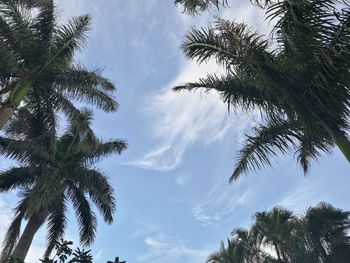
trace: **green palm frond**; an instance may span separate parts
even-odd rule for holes
[[[76,86],[78,87],[71,87],[68,89],[66,89],[66,96],[70,98],[70,99],[74,99],[80,101],[86,101],[90,104],[95,106],[107,112],[111,112],[116,111],[118,107],[118,103],[109,95],[104,92],[97,89],[86,87],[82,87]]]
[[[69,185],[69,197],[73,204],[74,209],[76,213],[77,219],[79,223],[80,242],[84,245],[90,245],[93,241],[95,237],[97,224],[96,216],[90,206],[89,202],[79,188],[74,185]]]
[[[17,188],[27,187],[32,185],[35,181],[37,174],[38,171],[36,169],[29,167],[20,167],[16,168],[12,168],[8,170],[1,172],[0,173],[0,192],[6,192],[14,189]]]
[[[262,124],[254,130],[255,136],[248,136],[246,145],[239,153],[237,164],[230,181],[249,169],[257,169],[271,164],[270,155],[275,155],[277,151],[284,153],[292,147],[305,173],[309,170],[310,161],[316,159],[323,152],[327,153],[336,144],[350,162],[350,143],[348,138],[350,106],[350,77],[349,72],[350,50],[350,15],[349,2],[334,0],[303,0],[297,1],[257,0],[252,2],[265,10],[267,20],[273,20],[274,28],[268,39],[253,32],[248,26],[221,19],[213,26],[206,29],[193,29],[187,35],[183,44],[183,51],[187,57],[200,63],[213,59],[221,66],[227,68],[224,76],[219,78],[211,75],[196,82],[178,86],[173,90],[214,90],[220,93],[222,100],[235,108],[249,110],[257,108],[267,120],[281,120],[291,125],[283,130],[273,130],[269,121],[263,120]],[[268,138],[264,137],[266,128],[271,128],[272,135]]]
[[[15,247],[20,235],[21,224],[24,217],[24,213],[18,213],[15,217],[6,233],[3,243],[2,249],[0,257],[0,262],[4,262],[9,259]]]
[[[49,156],[47,154],[47,149],[43,147],[37,141],[19,140],[14,140],[0,137],[0,154],[10,158],[14,159],[23,163],[27,163],[36,159],[39,159],[43,161],[50,162]]]
[[[106,176],[102,175],[100,171],[88,169],[82,169],[81,172],[85,180],[85,186],[89,194],[91,199],[97,207],[103,216],[105,221],[109,223],[113,223],[113,215],[116,208],[114,194],[114,190],[108,182]]]
[[[86,42],[86,38],[87,38],[86,34],[90,29],[91,17],[87,15],[81,16],[71,19],[67,25],[60,26],[55,32],[53,39],[52,56],[52,62],[54,59],[59,57],[64,65],[70,64],[72,58],[75,51],[80,49],[84,47]]]
[[[55,17],[54,12],[55,10],[53,0],[46,0],[47,3],[40,8],[40,13],[37,15],[36,20],[34,26],[36,35],[40,39],[40,43],[42,43],[41,48],[41,52],[39,55],[43,57],[51,55],[50,54],[50,48],[52,43],[54,30],[55,28]]]
[[[120,154],[123,150],[127,149],[127,144],[125,140],[110,140],[112,141],[104,142],[96,142],[94,146],[91,148],[92,147],[84,148],[82,149],[82,153],[83,159],[88,161],[88,163],[94,163],[98,161],[102,158],[106,157],[113,154]]]
[[[277,150],[285,155],[290,148],[295,146],[295,140],[301,137],[299,130],[295,130],[296,123],[280,120],[279,122],[273,121],[266,125],[262,125],[254,129],[254,136],[247,136],[247,140],[246,143],[239,152],[234,171],[230,179],[230,182],[239,178],[242,174],[250,169],[258,169],[266,165],[271,165],[270,155],[276,155]]]
[[[76,108],[72,102],[57,92],[55,95],[54,93],[54,100],[53,104],[56,110],[59,110],[66,114],[67,118],[70,123],[76,123],[73,125],[78,125],[81,131],[81,132],[85,132],[87,134],[92,138],[94,138],[95,137],[93,132],[89,125],[90,123],[90,119],[87,119],[85,114],[81,111]]]
[[[303,137],[299,138],[299,145],[297,149],[297,160],[301,165],[303,169],[305,174],[307,174],[309,170],[309,165],[311,160],[315,160],[320,156],[321,152],[329,153],[331,148],[334,146],[332,140],[327,133],[323,134],[322,128],[320,126],[318,137],[314,135],[309,137],[307,133],[303,133]]]
[[[21,9],[21,7],[17,5],[4,5],[0,10],[1,17],[0,15],[1,33],[2,39],[14,53],[24,59],[24,64],[32,60],[34,54],[31,54],[30,49],[34,42],[33,35],[31,29],[30,30],[32,20],[30,12],[26,9]],[[9,29],[12,32],[8,32]]]
[[[105,111],[116,111],[118,107],[118,103],[112,98],[109,92],[115,89],[112,83],[106,79],[100,76],[97,71],[93,72],[77,68],[72,68],[58,76],[55,81],[55,85],[58,85],[60,90],[68,97],[78,100],[82,101],[86,101],[91,104],[103,109]]]
[[[0,36],[3,45],[6,45],[6,48],[10,49],[16,56],[20,56],[22,52],[21,51],[21,47],[19,42],[17,38],[16,37],[15,33],[12,29],[8,24],[5,19],[0,16]]]
[[[52,206],[49,210],[49,214],[47,219],[48,223],[47,244],[47,248],[44,257],[45,258],[49,257],[50,254],[54,248],[55,244],[63,237],[67,223],[67,216],[66,218],[67,207],[66,202],[67,202],[66,198],[63,194],[60,198],[57,198],[57,200]]]
[[[230,106],[237,107],[242,107],[247,110],[251,110],[256,108],[258,106],[265,109],[269,108],[269,107],[264,96],[264,91],[255,85],[255,81],[248,78],[241,74],[232,72],[232,73],[222,77],[218,77],[215,75],[209,75],[205,78],[203,78],[196,82],[179,85],[173,88],[174,91],[180,91],[184,90],[195,91],[199,89],[204,89],[205,91],[209,91],[213,90],[218,92],[221,96],[222,101],[228,105],[229,108]]]
[[[62,86],[69,89],[71,87],[88,87],[91,89],[97,89],[102,90],[107,92],[111,92],[116,90],[115,86],[112,82],[105,78],[101,76],[101,70],[91,70],[87,69],[81,65],[76,65],[78,66],[73,66],[68,69],[56,77],[56,81],[57,85]]]
[[[221,19],[219,19],[216,23],[215,27],[210,27],[207,29],[194,29],[186,35],[182,48],[187,58],[195,59],[200,63],[207,61],[214,58],[219,63],[224,65],[229,68],[234,66],[241,65],[249,60],[251,63],[257,63],[256,59],[256,55],[263,56],[268,46],[267,41],[257,34],[252,32],[245,24],[241,24]]]

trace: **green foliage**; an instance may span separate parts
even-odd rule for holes
[[[11,255],[19,237],[21,224],[23,220],[39,213],[44,213],[44,217],[48,224],[48,233],[47,237],[48,245],[46,255],[49,255],[58,240],[63,237],[67,222],[66,214],[68,201],[71,201],[75,210],[80,229],[80,240],[82,244],[87,245],[91,244],[95,237],[97,221],[95,214],[91,206],[91,202],[95,205],[107,223],[112,223],[115,206],[114,191],[107,178],[102,172],[95,168],[95,164],[102,158],[115,153],[121,153],[126,147],[126,143],[121,140],[103,142],[80,129],[80,122],[71,124],[66,132],[59,138],[55,140],[52,147],[46,143],[47,133],[37,137],[31,137],[36,132],[38,119],[24,110],[20,110],[27,118],[24,124],[21,117],[14,119],[6,130],[6,134],[20,139],[12,139],[0,137],[0,152],[20,162],[23,166],[11,168],[0,173],[0,191],[4,192],[19,188],[21,198],[15,211],[16,215],[7,233],[4,244],[3,257]],[[85,112],[83,116],[88,124],[91,118],[91,112]]]
[[[5,96],[1,96],[0,102],[2,106],[10,105],[16,109],[20,106],[29,106],[31,114],[42,115],[53,128],[57,125],[55,119],[58,112],[63,112],[69,121],[83,121],[82,113],[74,106],[71,100],[86,102],[108,112],[117,110],[118,104],[111,95],[115,90],[115,85],[101,75],[101,69],[89,69],[79,63],[74,62],[73,58],[76,51],[81,49],[86,45],[87,33],[90,29],[91,18],[87,15],[72,18],[66,25],[60,24],[56,19],[56,8],[53,0],[28,1],[16,0],[0,0],[0,94]],[[86,124],[82,129],[89,130]]]
[[[302,217],[295,216],[291,211],[278,207],[268,212],[259,212],[255,214],[255,221],[249,230],[237,229],[232,233],[233,238],[228,240],[226,247],[223,241],[219,251],[212,254],[208,257],[207,263],[282,263],[323,263],[348,262],[348,257],[350,254],[350,239],[349,235],[350,225],[350,212],[340,210],[326,203],[320,203],[318,206],[309,208]]]
[[[272,20],[274,27],[269,38],[258,34],[246,25],[222,19],[218,19],[214,25],[204,29],[193,29],[187,35],[182,46],[184,52],[187,57],[201,64],[213,59],[226,70],[224,76],[209,75],[196,82],[183,84],[174,88],[175,91],[187,90],[192,91],[198,90],[209,91],[214,90],[220,94],[223,102],[230,108],[241,108],[247,111],[259,111],[261,115],[261,123],[252,129],[254,134],[248,136],[245,144],[237,157],[237,163],[229,181],[237,179],[244,173],[271,164],[271,156],[293,152],[306,174],[309,170],[310,162],[324,152],[328,153],[336,144],[350,162],[350,144],[347,134],[349,129],[350,83],[349,69],[350,65],[350,31],[349,27],[350,13],[350,3],[335,0],[306,0],[296,1],[282,0],[280,1],[254,1],[262,8],[266,9],[266,19]]]
[[[50,258],[40,259],[39,261],[42,263],[93,263],[93,257],[90,250],[85,250],[78,247],[74,250],[70,247],[74,245],[72,241],[67,241],[62,239],[56,242],[55,241],[54,248],[55,254]],[[23,261],[12,259],[6,261],[6,263],[24,263]],[[119,257],[116,257],[114,262],[110,261],[107,261],[107,263],[126,263],[126,261],[119,261]]]

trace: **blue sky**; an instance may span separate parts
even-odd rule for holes
[[[64,21],[70,16],[88,13],[94,18],[86,49],[76,58],[91,67],[103,67],[105,76],[114,81],[119,89],[115,96],[121,105],[118,112],[111,114],[96,111],[94,125],[95,133],[104,138],[126,138],[130,148],[120,156],[112,157],[100,163],[99,167],[108,175],[115,188],[118,208],[113,226],[106,225],[100,219],[96,241],[92,247],[97,262],[104,262],[117,256],[131,263],[139,262],[158,263],[191,263],[204,262],[209,253],[218,249],[220,240],[225,240],[235,227],[248,227],[256,211],[269,209],[277,205],[283,205],[300,213],[321,201],[326,201],[344,209],[350,209],[349,199],[350,167],[337,149],[329,156],[322,156],[312,167],[310,174],[306,178],[292,156],[286,156],[274,161],[274,167],[251,173],[230,185],[228,179],[232,171],[236,152],[242,144],[245,135],[257,119],[253,114],[240,113],[228,115],[226,106],[222,104],[216,94],[172,93],[170,87],[188,80],[195,80],[209,72],[222,71],[213,62],[201,67],[185,59],[179,47],[186,32],[193,26],[208,25],[217,13],[213,11],[194,18],[183,14],[173,4],[171,0],[130,0],[126,1],[58,0],[57,5],[60,11],[59,20]],[[263,21],[261,12],[247,1],[237,1],[230,8],[223,10],[221,15],[239,21],[245,21],[259,29],[263,34],[269,26]],[[12,215],[10,210],[15,204],[15,193],[0,196],[0,239]],[[42,254],[45,232],[44,227],[36,237],[27,262],[32,263]],[[77,226],[72,212],[66,238],[78,242]],[[10,162],[2,159],[0,163],[3,170]]]

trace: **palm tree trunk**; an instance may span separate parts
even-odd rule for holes
[[[22,80],[24,81],[15,84],[13,88],[8,89],[11,90],[10,95],[8,102],[4,104],[2,108],[0,110],[0,130],[1,130],[14,113],[17,107],[19,106],[23,99],[31,88],[32,86],[32,81],[30,80]]]
[[[14,105],[8,104],[6,105],[4,105],[0,110],[0,131],[8,121],[13,115],[15,111],[15,109]]]
[[[30,218],[22,234],[20,239],[17,244],[12,256],[13,259],[17,259],[21,261],[24,261],[26,257],[34,237],[34,236],[39,229],[43,224],[45,220],[43,213],[34,213]]]

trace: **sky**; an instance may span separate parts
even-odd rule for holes
[[[350,166],[336,148],[330,155],[323,155],[313,163],[310,173],[305,177],[292,154],[273,160],[274,167],[250,173],[232,184],[228,183],[234,164],[236,154],[257,118],[252,114],[240,112],[228,114],[227,108],[215,93],[175,93],[170,90],[173,86],[205,76],[209,72],[223,72],[214,62],[199,66],[195,62],[186,60],[180,48],[183,38],[192,26],[205,26],[214,21],[214,16],[219,15],[238,22],[246,22],[262,34],[267,34],[270,25],[264,21],[262,12],[245,0],[231,1],[231,6],[219,12],[215,10],[193,17],[181,13],[181,9],[173,4],[173,0],[57,0],[58,18],[63,24],[69,17],[88,13],[92,16],[93,22],[86,48],[76,56],[76,60],[92,68],[98,67],[103,68],[103,74],[118,86],[116,98],[120,104],[119,111],[109,114],[96,110],[93,128],[100,137],[105,139],[118,138],[128,139],[129,148],[119,156],[114,156],[100,162],[98,166],[109,178],[116,191],[117,209],[113,225],[107,225],[99,218],[97,237],[91,248],[96,262],[105,262],[117,256],[131,263],[203,263],[208,255],[219,248],[220,241],[228,238],[232,230],[238,227],[248,227],[252,222],[254,213],[280,205],[302,214],[308,207],[324,201],[346,210],[350,210],[349,196]],[[16,193],[0,194],[0,241],[13,215],[11,210],[16,204]],[[45,226],[36,236],[27,259],[27,263],[34,263],[42,255],[45,244]],[[70,211],[66,240],[73,240],[78,246],[78,231],[73,211]],[[13,164],[10,160],[0,159],[0,168],[4,169]]]

